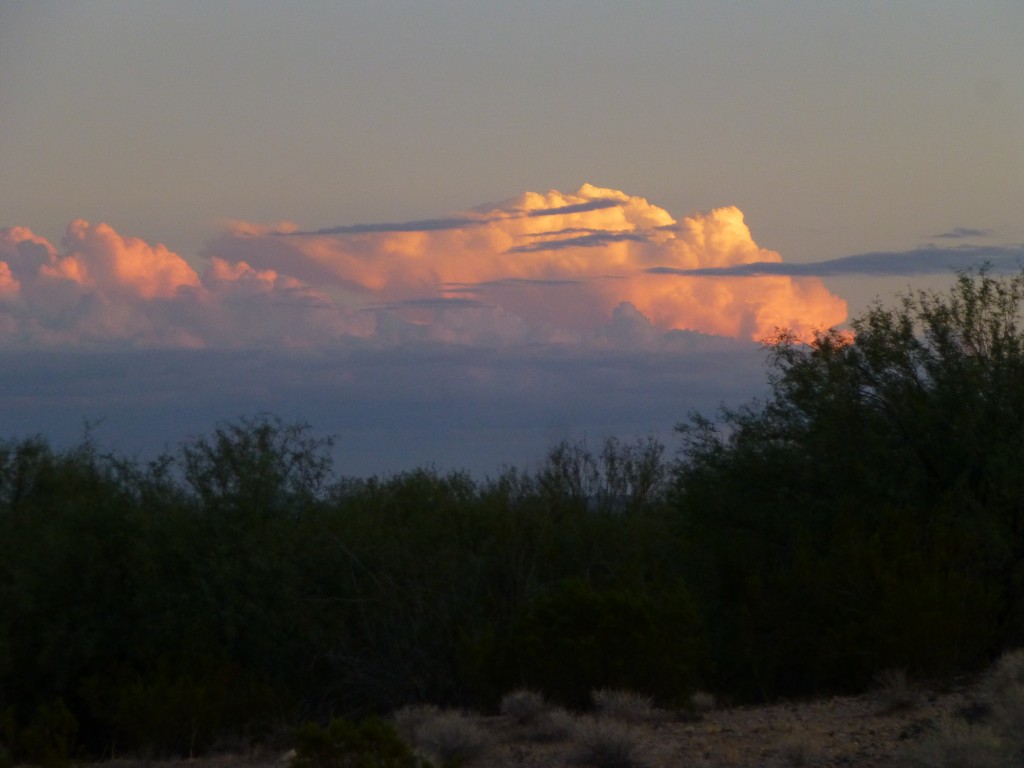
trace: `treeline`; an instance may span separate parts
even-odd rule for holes
[[[584,707],[594,687],[630,688],[653,696],[664,706],[682,705],[697,687],[737,701],[861,689],[881,670],[900,666],[915,676],[945,675],[978,667],[1024,639],[1024,343],[1018,324],[1024,293],[1024,276],[998,280],[986,274],[963,275],[948,295],[910,294],[896,309],[877,306],[853,323],[854,336],[825,331],[808,344],[783,334],[769,346],[772,394],[766,401],[681,426],[682,449],[673,457],[655,440],[557,445],[535,471],[511,470],[487,480],[423,470],[382,478],[338,478],[330,461],[331,444],[306,428],[263,416],[227,424],[146,465],[101,451],[88,437],[73,449],[57,451],[41,438],[0,443],[0,746],[15,758],[58,761],[75,750],[96,757],[124,753],[183,754],[269,737],[299,722],[380,712],[419,702],[490,708],[511,688],[526,685],[567,706]]]
[[[95,757],[118,753],[195,754],[231,738],[258,739],[305,720],[389,710],[414,701],[487,707],[516,684],[527,683],[582,706],[593,686],[609,683],[649,690],[669,700],[679,699],[698,682],[703,662],[703,626],[683,583],[664,501],[667,478],[662,446],[655,441],[608,442],[598,451],[562,443],[533,474],[513,470],[479,483],[463,474],[416,471],[388,478],[338,479],[332,473],[329,441],[312,437],[309,428],[260,417],[227,424],[149,465],[102,453],[89,439],[68,451],[56,451],[40,438],[0,444],[0,708],[6,721],[0,742],[32,759],[77,746]]]

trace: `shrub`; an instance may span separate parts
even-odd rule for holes
[[[1017,688],[1024,687],[1024,648],[1004,653],[995,663],[985,677],[982,684],[983,690],[987,697],[993,701],[997,699],[1007,691]]]
[[[548,708],[543,695],[535,691],[521,688],[513,691],[502,697],[500,704],[500,712],[516,725],[527,725],[536,723],[541,716],[546,712]]]
[[[991,710],[994,731],[1008,741],[1009,747],[1024,751],[1024,650],[1016,650],[1005,654],[999,659],[985,679],[983,685]]]
[[[717,699],[713,694],[703,691],[696,691],[690,697],[688,703],[691,710],[697,713],[704,713],[712,711],[717,707]]]
[[[340,718],[332,720],[326,728],[314,723],[307,723],[297,729],[295,734],[296,748],[291,763],[292,768],[430,768],[430,763],[415,755],[413,751],[400,737],[392,725],[377,718],[371,717],[356,723]]]
[[[591,700],[596,710],[601,717],[632,723],[644,723],[656,719],[660,713],[654,708],[652,699],[632,691],[626,690],[599,689],[591,692]]]
[[[495,679],[510,678],[519,680],[563,705],[583,709],[588,705],[592,689],[603,687],[631,688],[669,699],[694,686],[705,659],[703,626],[689,593],[681,586],[655,591],[592,584],[582,579],[566,579],[537,594],[514,618],[507,632],[495,637],[494,647],[487,650],[483,665]]]
[[[543,743],[561,742],[569,738],[573,733],[576,723],[574,716],[563,708],[554,708],[544,712],[531,724],[526,728],[526,735],[533,741]]]
[[[446,765],[462,765],[470,763],[479,758],[488,750],[489,742],[486,733],[472,720],[460,712],[446,711],[425,720],[417,730],[415,742],[417,748],[433,756]]]
[[[645,768],[651,765],[650,757],[641,739],[633,729],[620,723],[588,719],[579,725],[575,734],[576,743],[571,757],[575,763],[593,768]]]
[[[785,740],[779,747],[779,755],[784,764],[793,768],[803,768],[817,763],[820,756],[820,750],[808,734],[801,734]]]
[[[396,710],[392,715],[392,719],[399,735],[409,743],[415,743],[418,731],[423,724],[437,717],[440,711],[436,706],[424,704],[422,705],[409,705]]]
[[[964,724],[960,722],[952,722],[947,724],[937,733],[926,739],[910,752],[908,763],[915,768],[1009,768],[1015,764],[1005,745],[989,728]]]
[[[78,732],[78,721],[61,698],[51,703],[40,707],[32,720],[16,738],[16,752],[33,764],[49,768],[59,768],[70,765]]]
[[[876,686],[875,694],[879,701],[881,712],[890,713],[915,707],[919,702],[919,693],[909,682],[906,670],[894,668],[883,671],[875,677]]]

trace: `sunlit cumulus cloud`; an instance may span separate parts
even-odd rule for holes
[[[625,192],[585,185],[573,193],[526,193],[510,200],[443,218],[402,223],[359,224],[304,231],[293,225],[262,226],[240,221],[208,247],[207,255],[288,274],[324,290],[348,306],[389,317],[389,322],[418,326],[425,335],[459,333],[450,329],[460,314],[476,316],[462,327],[477,325],[485,315],[491,334],[538,334],[551,339],[588,337],[613,323],[615,309],[626,304],[658,331],[684,330],[761,340],[781,326],[803,335],[846,319],[846,304],[814,277],[768,275],[746,280],[710,279],[686,271],[754,263],[781,263],[779,254],[756,245],[739,209],[730,206],[676,220],[668,211]]]
[[[714,272],[750,265],[781,264],[780,254],[757,246],[738,208],[729,207],[678,219],[643,198],[585,184],[575,192],[525,193],[510,200],[437,219],[304,230],[294,225],[233,222],[207,246],[197,266],[164,246],[121,234],[106,223],[72,222],[58,247],[21,226],[0,230],[0,342],[6,346],[79,344],[175,347],[313,346],[348,341],[377,345],[422,341],[474,345],[556,342],[641,347],[657,344],[668,332],[684,330],[757,341],[784,327],[802,335],[845,321],[847,306],[816,277],[791,274],[725,277]]]
[[[76,220],[69,224],[59,248],[22,226],[0,229],[0,345],[8,347],[45,345],[165,347],[201,348],[215,346],[306,346],[360,331],[368,325],[365,318],[348,314],[323,294],[293,278],[268,270],[257,270],[242,262],[229,263],[214,258],[202,276],[183,258],[162,245],[120,235],[108,224]]]

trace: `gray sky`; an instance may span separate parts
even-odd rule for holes
[[[367,413],[360,436],[377,447],[362,468],[398,469],[430,458],[488,466],[515,460],[550,437],[664,430],[715,391],[741,399],[763,386],[728,336],[751,340],[772,324],[830,324],[907,285],[941,284],[950,268],[990,260],[1009,270],[1024,259],[1024,6],[1016,0],[826,3],[808,0],[765,2],[422,2],[92,1],[0,0],[0,227],[10,227],[0,251],[0,295],[1,416],[19,430],[52,432],[76,416],[117,422],[110,402],[85,396],[77,366],[111,375],[138,356],[139,377],[119,401],[137,433],[181,437],[183,418],[157,416],[192,401],[192,424],[270,407],[328,430],[357,429],[345,413]],[[372,349],[375,368],[411,382],[436,379],[449,411],[415,396],[416,386],[337,388],[346,371],[300,377],[321,384],[315,393],[283,378],[273,363],[283,347],[351,364],[353,350]],[[699,361],[704,380],[643,376],[669,360],[690,371],[688,352],[658,338],[672,329],[701,332],[721,356]],[[474,402],[505,403],[531,437],[516,456],[501,456],[501,423],[466,415]],[[191,382],[161,375],[156,358],[197,352]],[[40,396],[25,354],[50,349],[51,390]],[[603,358],[637,373],[612,387],[593,371]],[[264,384],[242,383],[250,354],[262,355]],[[601,404],[567,394],[573,385],[605,388]],[[388,447],[393,415],[404,421],[404,448]],[[179,385],[160,411],[146,391]],[[522,387],[498,397],[514,361]],[[550,385],[528,397],[528,370]],[[465,446],[492,434],[486,456]],[[129,430],[110,427],[109,440],[130,443]],[[544,377],[560,365],[563,390]],[[427,413],[448,415],[441,431]]]

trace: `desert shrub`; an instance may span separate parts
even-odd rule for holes
[[[416,731],[415,744],[418,749],[434,757],[445,765],[464,765],[480,759],[487,751],[490,745],[487,735],[473,719],[463,713],[455,711],[442,711],[425,720]]]
[[[402,741],[391,724],[371,716],[357,723],[339,718],[331,720],[325,728],[313,722],[300,726],[295,733],[295,755],[291,761],[292,768],[429,768],[429,763],[416,755],[408,744]]]
[[[433,705],[422,704],[420,705],[408,705],[400,708],[392,714],[392,721],[399,735],[410,744],[415,743],[416,737],[420,727],[440,714],[439,708]]]
[[[508,718],[513,723],[519,725],[527,725],[534,724],[549,708],[542,694],[532,690],[521,688],[510,692],[501,698],[499,709],[500,713]]]
[[[820,750],[807,734],[798,734],[783,741],[778,748],[779,755],[785,765],[791,768],[804,768],[809,765],[815,764],[819,756]]]
[[[920,702],[920,694],[909,681],[906,671],[900,668],[891,668],[880,673],[876,676],[874,693],[879,702],[880,709],[884,713],[890,713],[915,707]]]
[[[994,700],[1002,696],[1005,692],[1024,687],[1024,648],[1003,653],[996,661],[984,677],[982,684],[983,693],[989,699]]]
[[[691,599],[683,588],[644,592],[627,588],[597,587],[579,579],[566,580],[540,594],[520,611],[507,630],[494,638],[484,657],[484,667],[493,680],[524,684],[567,706],[583,709],[590,703],[590,691],[599,688],[629,688],[671,701],[680,696],[697,681],[704,661],[703,628]]]
[[[274,692],[265,685],[248,679],[227,661],[213,659],[193,670],[184,671],[165,666],[146,675],[126,680],[113,691],[112,713],[110,718],[122,747],[158,756],[193,757],[206,751],[218,740],[252,731],[274,707]]]
[[[983,680],[982,689],[990,708],[993,729],[1013,748],[1024,754],[1024,650],[1016,650],[1003,654]]]
[[[528,740],[540,743],[562,742],[571,737],[576,727],[576,718],[568,711],[558,707],[547,710],[539,715],[534,721],[524,728],[524,734]]]
[[[957,721],[943,723],[936,733],[930,735],[908,750],[907,763],[915,768],[1009,768],[1018,764],[1005,744],[992,730],[984,726],[970,725]]]
[[[1024,273],[1000,279],[985,272],[961,275],[948,293],[910,292],[893,308],[877,305],[851,322],[853,334],[831,329],[804,340],[784,332],[768,342],[770,395],[762,401],[721,413],[718,424],[698,415],[680,429],[685,444],[676,476],[675,499],[687,540],[688,583],[714,623],[712,641],[720,690],[754,698],[864,687],[876,670],[899,666],[916,675],[942,675],[980,666],[992,650],[1024,638],[1024,549],[1019,544],[1024,518],[1024,487],[1015,459],[1024,447]]]
[[[641,734],[626,725],[619,723],[587,719],[580,723],[575,732],[572,759],[576,764],[597,768],[646,768],[651,765],[651,759]]]
[[[615,689],[598,689],[591,692],[591,701],[599,717],[631,723],[644,723],[660,718],[660,713],[654,708],[653,701],[650,697],[629,690]]]
[[[77,743],[78,721],[61,698],[40,706],[26,726],[14,735],[13,757],[46,768],[63,768],[70,765]]]
[[[695,713],[701,714],[713,711],[718,705],[717,699],[713,694],[703,691],[695,691],[689,698],[687,702],[688,708]]]

